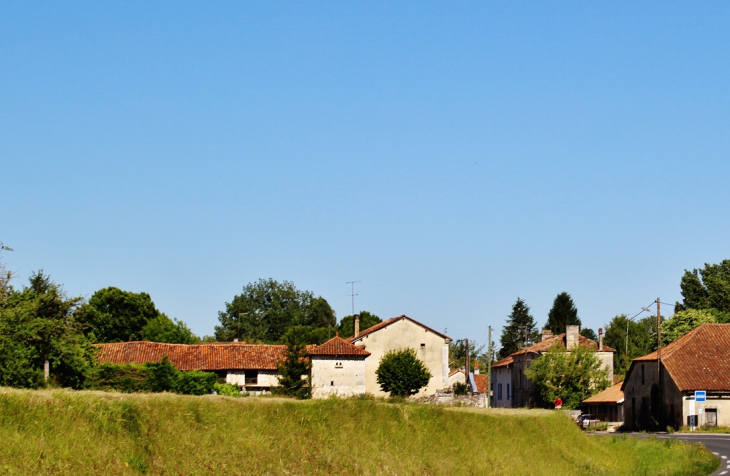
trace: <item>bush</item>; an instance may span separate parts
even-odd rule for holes
[[[215,383],[213,389],[218,395],[234,397],[239,397],[243,396],[239,387],[236,385],[225,383]]]
[[[148,389],[154,392],[162,392],[166,391],[171,392],[177,388],[179,372],[173,364],[168,359],[166,355],[161,362],[149,362],[143,365],[149,370],[147,377],[146,384]]]
[[[123,365],[103,363],[96,366],[92,369],[90,381],[90,385],[92,389],[107,391],[114,390],[126,393],[130,393],[139,392],[147,390],[147,382],[149,369],[143,365],[139,364],[127,364]]]
[[[190,395],[202,395],[211,393],[216,383],[216,374],[211,372],[195,371],[179,372],[176,389],[174,390],[178,393]]]
[[[427,385],[432,375],[423,362],[419,360],[414,349],[410,348],[401,350],[388,352],[382,357],[378,368],[376,371],[377,381],[381,388],[385,392],[389,392],[392,397],[397,396],[405,397],[416,394],[420,389]]]
[[[461,396],[468,395],[469,393],[469,386],[465,383],[459,382],[455,382],[457,383],[454,383],[452,388],[454,395]]]

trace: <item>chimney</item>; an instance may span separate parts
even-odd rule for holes
[[[566,349],[569,351],[578,346],[579,342],[580,332],[580,326],[576,325],[567,325],[566,328],[566,335],[565,339]]]
[[[359,314],[355,314],[354,317],[354,337],[355,337],[359,334],[359,330],[360,322]]]
[[[598,329],[599,337],[598,350],[599,352],[603,352],[603,329],[601,328]]]
[[[480,374],[479,367],[479,362],[477,361],[475,361],[474,366],[474,372],[473,370],[474,375],[478,375]]]
[[[543,329],[541,333],[541,341],[544,341],[553,337],[553,336],[552,332],[548,329]]]

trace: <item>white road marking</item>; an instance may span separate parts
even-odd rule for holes
[[[727,456],[723,456],[725,455],[721,456],[722,459],[727,459]]]
[[[712,452],[714,453],[713,454],[718,455],[720,454],[716,452]]]
[[[718,474],[723,475],[728,473],[728,471],[724,471]]]

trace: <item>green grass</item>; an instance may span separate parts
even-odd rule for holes
[[[672,441],[642,440],[620,437],[589,437],[559,411],[486,411],[467,408],[440,408],[427,405],[358,400],[295,401],[273,398],[232,398],[217,396],[194,397],[168,394],[118,394],[98,392],[48,391],[25,391],[0,388],[0,474],[430,474],[534,474],[538,475],[603,474],[708,474],[718,466],[714,456],[699,446]]]
[[[711,427],[705,426],[697,427],[693,432],[689,426],[682,426],[677,432],[686,433],[730,433],[730,426],[719,426]]]

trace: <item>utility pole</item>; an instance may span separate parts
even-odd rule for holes
[[[469,352],[469,338],[465,339],[465,372],[466,382],[468,386],[470,381],[469,378],[469,361],[470,357]],[[471,388],[472,392],[475,390]]]
[[[661,367],[661,329],[660,331],[661,323],[661,309],[660,311],[661,304],[659,296],[656,301],[657,305],[657,341],[658,345],[657,350],[657,365],[658,375],[659,397],[659,413],[658,411],[659,421],[660,425],[663,424],[662,405],[663,392],[662,390]]]
[[[627,373],[628,369],[628,346],[629,338],[628,340],[629,330],[629,321],[628,316],[626,316],[627,320],[626,336],[625,345],[625,370]]]
[[[493,350],[492,345],[493,345],[492,338],[492,328],[493,327],[489,326],[489,331],[488,360],[488,368],[487,372],[488,380],[486,404],[486,407],[489,408],[491,407],[491,388],[492,390],[491,381],[491,376],[492,354]]]

